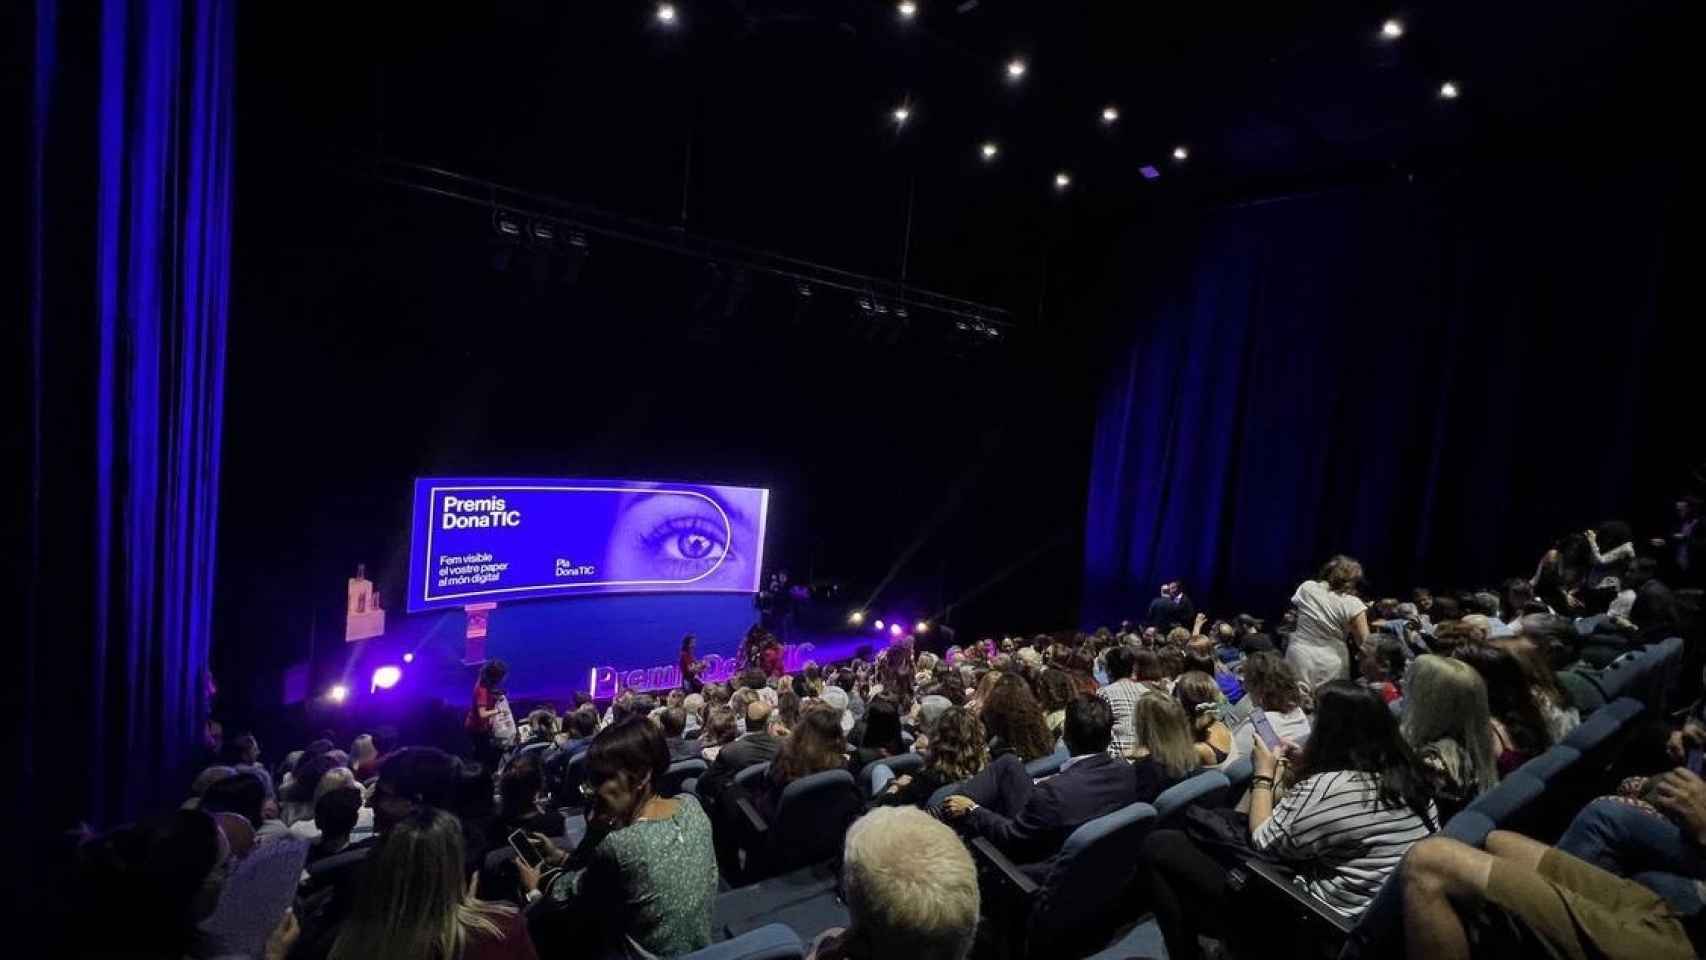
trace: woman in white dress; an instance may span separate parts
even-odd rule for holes
[[[1369,632],[1365,603],[1353,593],[1363,573],[1360,563],[1348,556],[1336,555],[1320,571],[1319,579],[1306,581],[1299,586],[1291,599],[1296,615],[1296,626],[1285,656],[1312,690],[1332,680],[1347,678],[1353,658],[1346,641],[1358,648],[1368,640]]]

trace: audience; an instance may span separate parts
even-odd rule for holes
[[[1297,619],[1285,656],[1309,687],[1315,688],[1333,680],[1348,677],[1351,658],[1346,642],[1348,637],[1351,650],[1360,650],[1368,641],[1369,629],[1365,603],[1354,593],[1364,575],[1361,565],[1350,557],[1340,555],[1332,558],[1321,570],[1318,579],[1305,581],[1298,587],[1291,600]]]
[[[1515,656],[1506,650],[1487,643],[1471,643],[1460,646],[1452,656],[1474,668],[1485,682],[1491,716],[1490,728],[1495,747],[1499,774],[1504,777],[1552,745],[1550,729],[1533,688]]]
[[[714,807],[720,805],[722,793],[732,784],[735,774],[753,765],[772,761],[777,757],[783,743],[780,719],[764,701],[753,699],[747,705],[747,733],[721,747],[709,765],[709,769],[699,780],[698,793]],[[837,720],[838,738],[840,728]]]
[[[1477,670],[1461,660],[1428,654],[1414,660],[1406,686],[1411,694],[1407,697],[1401,728],[1405,739],[1415,750],[1430,781],[1442,818],[1447,820],[1479,795],[1496,786],[1500,778],[1486,686]]]
[[[950,707],[936,720],[929,738],[924,769],[915,774],[904,774],[889,783],[884,792],[872,801],[873,805],[924,805],[935,792],[943,787],[969,779],[984,769],[989,761],[987,743],[980,720],[964,707]]]
[[[1298,754],[1270,752],[1260,738],[1255,739],[1248,825],[1251,848],[1258,854],[1296,869],[1301,887],[1330,908],[1353,920],[1366,908],[1412,844],[1438,829],[1438,814],[1429,794],[1427,779],[1385,703],[1376,694],[1346,681],[1332,681],[1320,688],[1315,723],[1307,745]],[[1171,960],[1187,960],[1202,955],[1198,937],[1224,935],[1244,941],[1256,932],[1225,923],[1233,908],[1225,866],[1178,829],[1155,830],[1144,842],[1139,857],[1141,882],[1149,893]],[[1298,756],[1295,782],[1276,803],[1274,794],[1286,757]]]
[[[1027,682],[1015,675],[1003,674],[993,684],[978,715],[989,738],[989,748],[992,757],[1012,753],[1024,762],[1037,759],[1054,753],[1054,740],[1050,738],[1041,707]]]
[[[1221,719],[1222,709],[1221,689],[1207,672],[1193,671],[1179,676],[1172,693],[1188,719],[1193,749],[1200,766],[1220,766],[1230,758],[1233,745],[1232,732]]]
[[[1310,736],[1311,722],[1303,708],[1304,696],[1299,675],[1287,660],[1272,652],[1252,654],[1245,662],[1243,682],[1254,707],[1259,708],[1280,738],[1300,744]],[[1248,716],[1232,730],[1232,757],[1245,757],[1253,754],[1254,719]]]
[[[1182,706],[1172,698],[1156,696],[1140,699],[1134,709],[1134,747],[1131,757],[1136,783],[1135,801],[1151,802],[1164,791],[1198,770],[1203,765],[1197,751],[1201,743],[1194,741],[1187,716]]]
[[[1155,693],[1151,687],[1138,681],[1136,672],[1139,650],[1121,644],[1108,649],[1104,656],[1105,671],[1109,681],[1097,691],[1097,695],[1107,702],[1113,718],[1113,738],[1109,748],[1112,755],[1119,757],[1129,757],[1135,745],[1133,729],[1133,711],[1138,698]]]

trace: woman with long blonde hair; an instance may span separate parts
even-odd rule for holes
[[[1146,696],[1138,699],[1133,709],[1134,748],[1132,757],[1137,779],[1136,802],[1151,802],[1162,792],[1197,771],[1201,767],[1190,723],[1183,708],[1174,698],[1162,696]]]
[[[1487,688],[1478,670],[1461,660],[1429,654],[1417,657],[1410,667],[1404,687],[1404,713],[1400,724],[1403,737],[1416,750],[1433,786],[1443,822],[1482,793],[1497,785],[1499,779]]]
[[[349,917],[345,920],[330,952],[330,960],[457,960],[476,956],[482,960],[536,960],[537,956],[525,924],[512,906],[476,900],[463,882],[464,844],[461,825],[454,815],[424,806],[389,829],[369,859]]]

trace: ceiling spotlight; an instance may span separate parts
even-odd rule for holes
[[[915,625],[914,632],[921,634],[929,632],[930,627],[929,622],[920,619]]]
[[[1071,182],[1071,177],[1068,172],[1062,171],[1056,174],[1054,178],[1054,185],[1057,190],[1064,190],[1070,186]]]
[[[327,698],[334,703],[343,703],[348,697],[349,691],[347,686],[340,683],[331,687],[327,694]]]
[[[400,681],[402,674],[401,669],[394,665],[384,665],[374,671],[371,678],[371,690],[384,689],[389,689],[395,686]]]
[[[1101,112],[1101,119],[1104,124],[1112,124],[1118,121],[1119,117],[1119,112],[1116,106],[1110,105],[1105,107]]]
[[[904,124],[908,119],[910,115],[910,111],[907,106],[903,105],[896,108],[892,111],[892,116],[897,124]]]
[[[986,141],[981,145],[980,149],[982,157],[986,162],[992,160],[999,154],[999,147],[994,141]]]
[[[1022,58],[1013,58],[1006,65],[1006,74],[1009,80],[1015,81],[1023,77],[1027,70],[1027,64]]]
[[[1394,19],[1388,19],[1383,23],[1379,34],[1384,38],[1389,40],[1396,39],[1402,36],[1404,32],[1404,27],[1401,21]]]
[[[412,663],[415,657],[414,652],[405,652],[402,657],[403,663]]]
[[[864,621],[864,612],[855,610],[849,616],[849,623],[856,626],[861,625]]]
[[[1175,147],[1172,152],[1172,156],[1175,161],[1183,161],[1188,160],[1189,152],[1186,146],[1181,145]]]
[[[677,17],[677,12],[675,6],[670,3],[658,3],[656,10],[656,19],[660,22],[666,24],[673,24]]]
[[[903,633],[903,629],[899,623],[890,625],[889,630],[891,637],[900,637]]]
[[[912,0],[902,0],[897,6],[898,14],[904,19],[911,19],[918,13],[918,5]]]
[[[1459,88],[1454,82],[1448,81],[1441,85],[1439,92],[1439,96],[1444,99],[1456,99],[1459,95]]]
[[[885,629],[886,623],[881,619],[877,619],[874,624],[874,628],[879,631]]]

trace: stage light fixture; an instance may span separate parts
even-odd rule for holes
[[[902,0],[897,6],[897,10],[901,18],[906,19],[911,19],[918,13],[918,5],[912,0]]]
[[[999,154],[999,147],[994,141],[987,141],[982,144],[980,149],[982,157],[985,161],[991,161]]]
[[[879,631],[885,629],[885,620],[879,619],[875,621],[874,628]]]
[[[1404,27],[1401,21],[1394,19],[1387,19],[1382,25],[1380,33],[1383,38],[1390,40],[1394,40],[1400,38],[1404,33]]]
[[[346,701],[349,693],[347,686],[340,683],[331,687],[326,696],[331,702],[340,704]]]
[[[401,669],[394,665],[383,665],[376,669],[371,676],[371,690],[390,689],[400,681],[402,674]]]
[[[910,118],[910,108],[903,104],[892,111],[892,116],[897,124],[903,124]]]
[[[1057,190],[1063,191],[1071,185],[1072,180],[1070,174],[1064,170],[1056,174],[1054,178],[1054,185]]]
[[[523,230],[521,220],[513,214],[506,211],[494,211],[492,222],[495,232],[503,236],[517,238],[521,236]]]
[[[903,629],[899,623],[890,625],[889,630],[891,637],[899,638],[903,633]]]
[[[402,657],[403,663],[412,663],[415,656],[413,652],[405,652]]]
[[[849,616],[849,623],[856,626],[861,625],[864,621],[864,613],[861,611],[853,611]]]
[[[1103,108],[1101,115],[1102,124],[1109,125],[1116,123],[1119,118],[1119,111],[1117,107],[1112,104]]]
[[[1028,67],[1026,61],[1021,58],[1014,57],[1006,65],[1006,75],[1010,81],[1016,81],[1022,78],[1027,71]]]
[[[928,622],[924,620],[919,620],[915,625],[915,633],[923,634],[928,633],[930,626]]]
[[[1458,98],[1460,92],[1458,87],[1454,82],[1448,81],[1441,85],[1439,92],[1440,99],[1454,99]]]
[[[1186,146],[1181,145],[1175,147],[1172,152],[1172,156],[1175,161],[1183,162],[1189,158],[1189,152]]]
[[[659,3],[656,8],[656,18],[660,23],[667,24],[673,24],[677,18],[677,11],[674,5],[670,3]]]

